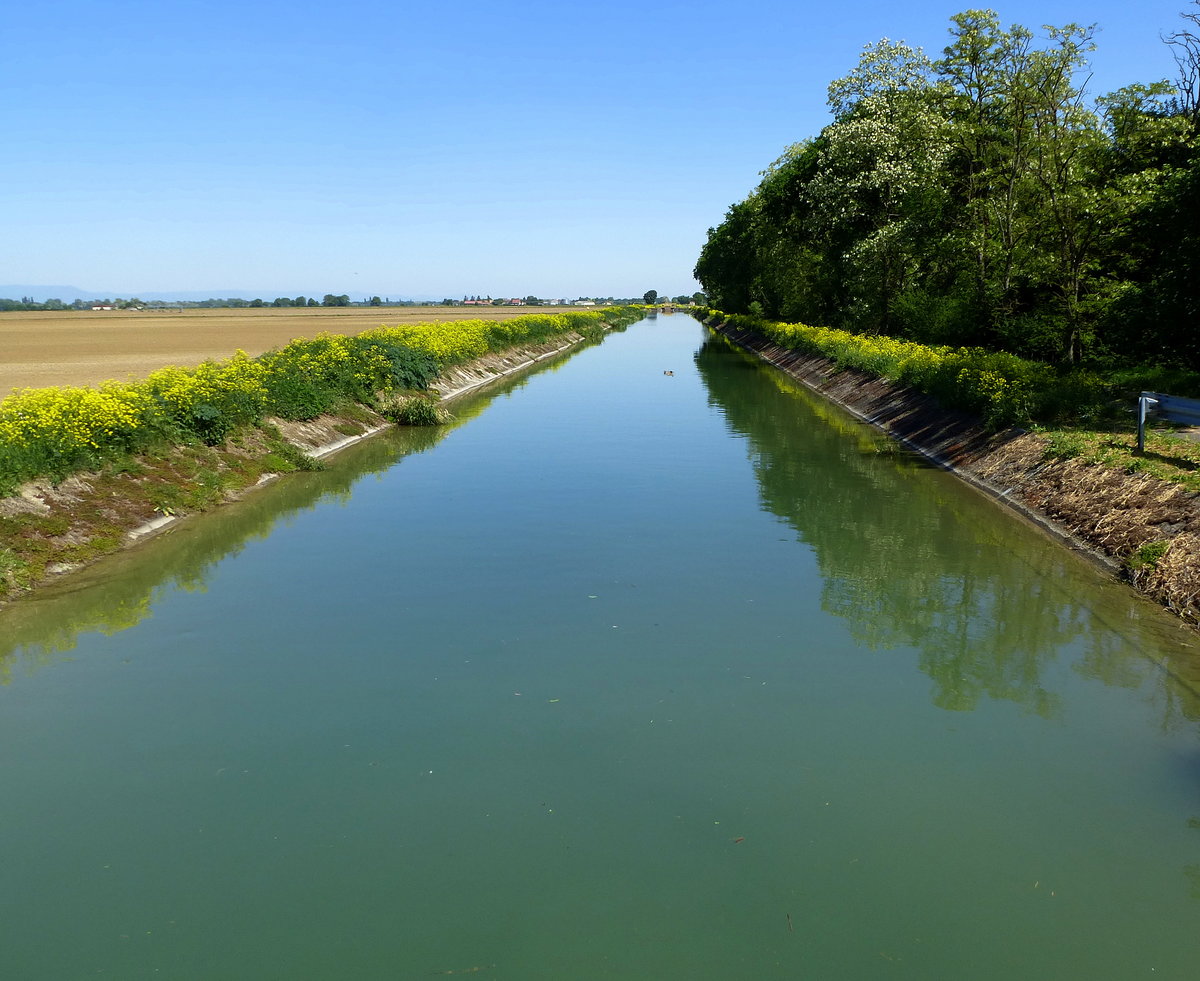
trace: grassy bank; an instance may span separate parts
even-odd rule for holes
[[[1200,626],[1200,443],[1167,425],[1148,432],[1145,452],[1137,453],[1129,378],[1146,387],[1186,387],[1187,375],[1165,379],[1169,384],[1153,385],[1155,372],[1100,376],[1086,390],[1100,393],[1089,406],[1065,406],[1037,421],[1025,415],[1026,429],[982,426],[974,380],[956,388],[946,366],[980,370],[973,351],[922,348],[890,340],[754,320],[708,317],[727,336],[828,397],[972,479],[978,479],[1002,500],[1045,522],[1064,537],[1114,561],[1130,583],[1192,624]],[[1026,405],[1052,406],[1051,396],[1031,383],[1041,376],[1051,385],[1061,376],[1039,374],[1042,367],[1025,361],[994,390],[1001,393],[1023,385],[1031,397]],[[935,385],[904,384],[906,379],[935,378]],[[914,361],[933,365],[922,371],[908,370]],[[1003,359],[981,363],[1004,367]]]
[[[165,367],[138,383],[109,383],[98,388],[62,387],[24,390],[0,402],[0,497],[8,497],[0,511],[0,597],[27,588],[45,577],[121,547],[130,529],[152,518],[204,510],[257,483],[266,473],[283,473],[320,466],[287,437],[320,417],[326,438],[357,435],[386,421],[434,423],[438,411],[428,387],[442,372],[501,351],[560,343],[563,338],[599,333],[609,326],[623,326],[642,315],[637,307],[512,318],[417,324],[375,328],[353,337],[328,334],[252,358],[243,354],[191,368]],[[44,504],[52,489],[57,508]]]
[[[1185,396],[1200,396],[1200,376],[1190,372],[1124,367],[1118,372],[1083,367],[1066,370],[1009,354],[976,348],[927,345],[879,335],[861,335],[842,330],[791,323],[781,323],[747,315],[733,315],[707,309],[698,315],[707,322],[727,324],[761,334],[781,347],[827,358],[839,367],[861,371],[937,398],[944,406],[973,414],[994,430],[1010,425],[1028,426],[1117,421],[1129,413],[1132,400],[1140,390],[1157,390]]]
[[[840,368],[855,370],[936,398],[942,406],[978,417],[992,431],[1015,425],[1046,435],[1048,457],[1071,458],[1155,476],[1200,493],[1200,444],[1174,435],[1179,427],[1161,424],[1148,433],[1146,453],[1136,453],[1134,405],[1137,394],[1144,389],[1200,398],[1200,376],[1190,372],[1149,367],[1105,371],[1094,369],[1061,370],[1050,365],[984,349],[924,345],[887,337],[859,335],[840,330],[774,322],[760,318],[709,310],[699,313],[703,320],[754,331],[783,348],[826,358]]]
[[[21,483],[38,478],[61,480],[74,473],[101,467],[129,455],[192,442],[217,445],[238,429],[272,417],[288,420],[308,420],[348,403],[386,410],[394,393],[424,391],[431,380],[448,367],[523,344],[538,343],[562,334],[600,329],[604,323],[630,319],[624,308],[607,312],[573,311],[558,315],[535,315],[504,320],[472,320],[379,327],[351,337],[325,334],[252,358],[241,352],[226,360],[206,362],[195,368],[165,367],[138,383],[109,382],[97,388],[59,387],[28,389],[0,401],[0,495],[12,494]]]

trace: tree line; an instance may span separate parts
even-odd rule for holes
[[[942,344],[985,347],[1061,364],[1150,361],[1200,368],[1200,3],[1195,0],[1182,29],[1163,37],[1179,71],[1176,80],[1134,84],[1090,101],[1085,87],[1095,28],[1073,24],[1046,28],[1040,37],[1019,24],[1004,28],[993,10],[969,10],[951,17],[950,41],[935,61],[916,48],[886,39],[866,46],[855,70],[828,86],[833,120],[816,136],[792,146],[764,172],[757,188],[709,232],[694,272],[716,309]]]
[[[23,311],[39,311],[89,310],[95,307],[110,307],[116,309],[209,308],[309,307],[328,306],[350,306],[353,302],[348,295],[325,294],[322,300],[306,296],[288,297],[278,297],[269,302],[259,298],[251,300],[236,297],[226,298],[214,298],[196,301],[174,300],[170,301],[156,300],[145,301],[136,297],[111,299],[75,300],[67,304],[60,299],[52,298],[39,302],[27,296],[18,299],[0,298],[0,312]],[[374,296],[358,305],[380,306],[386,303],[380,297]],[[387,301],[386,305],[416,305],[414,301]]]

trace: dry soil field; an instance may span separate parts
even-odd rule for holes
[[[180,311],[122,311],[0,312],[0,399],[10,394],[13,389],[59,385],[93,386],[109,379],[139,378],[166,364],[191,366],[206,360],[226,358],[239,349],[255,356],[298,337],[312,337],[320,333],[355,334],[375,326],[438,320],[479,318],[504,319],[528,314],[563,312],[563,307],[354,307],[187,309]]]

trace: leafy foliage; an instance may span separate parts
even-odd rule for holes
[[[836,365],[886,379],[933,396],[943,404],[977,415],[993,428],[1057,419],[1089,409],[1097,410],[1108,401],[1110,387],[1097,374],[1079,369],[1067,372],[1008,353],[968,347],[931,346],[884,336],[868,336],[837,329],[775,322],[748,315],[715,314],[727,324],[753,330],[785,348],[813,354],[833,361]]]
[[[980,347],[1067,365],[1149,357],[1200,368],[1200,345],[1193,328],[1200,310],[1200,246],[1194,217],[1200,205],[1196,64],[1200,64],[1200,41],[1185,31],[1167,38],[1180,55],[1181,83],[1136,84],[1089,102],[1084,88],[1094,31],[1076,24],[1048,28],[1040,39],[1019,24],[1004,29],[994,11],[970,10],[950,18],[949,42],[935,61],[918,49],[886,40],[867,45],[855,69],[828,87],[833,121],[815,137],[796,144],[765,171],[757,188],[710,232],[694,269],[713,307],[940,345]]]

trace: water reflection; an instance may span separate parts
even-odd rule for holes
[[[111,635],[134,626],[150,616],[157,598],[167,590],[204,591],[209,571],[224,559],[238,554],[249,541],[267,538],[278,523],[326,502],[348,502],[355,483],[393,467],[398,459],[430,450],[455,429],[482,413],[494,398],[520,390],[535,373],[558,370],[567,359],[562,357],[546,361],[487,387],[485,392],[454,401],[448,425],[390,430],[341,451],[324,472],[294,474],[233,504],[193,518],[128,552],[108,557],[84,570],[0,609],[0,684],[8,684],[16,673],[51,663],[74,648],[80,635],[88,631]],[[591,340],[572,349],[571,355],[599,342]]]
[[[1118,584],[1098,584],[1095,570],[946,475],[930,475],[928,466],[774,369],[769,369],[714,335],[696,354],[696,364],[711,397],[735,431],[747,437],[763,506],[787,522],[814,551],[823,580],[822,608],[844,619],[858,642],[875,651],[915,648],[921,669],[934,681],[933,702],[945,710],[973,710],[983,697],[1016,703],[1038,716],[1054,718],[1062,711],[1062,698],[1047,681],[1053,665],[1069,651],[1071,670],[1109,686],[1150,689],[1165,720],[1200,718],[1196,699],[1138,656],[1139,650],[1166,650],[1170,673],[1194,677],[1196,656],[1178,627]],[[730,361],[770,378],[774,384],[744,385]]]

